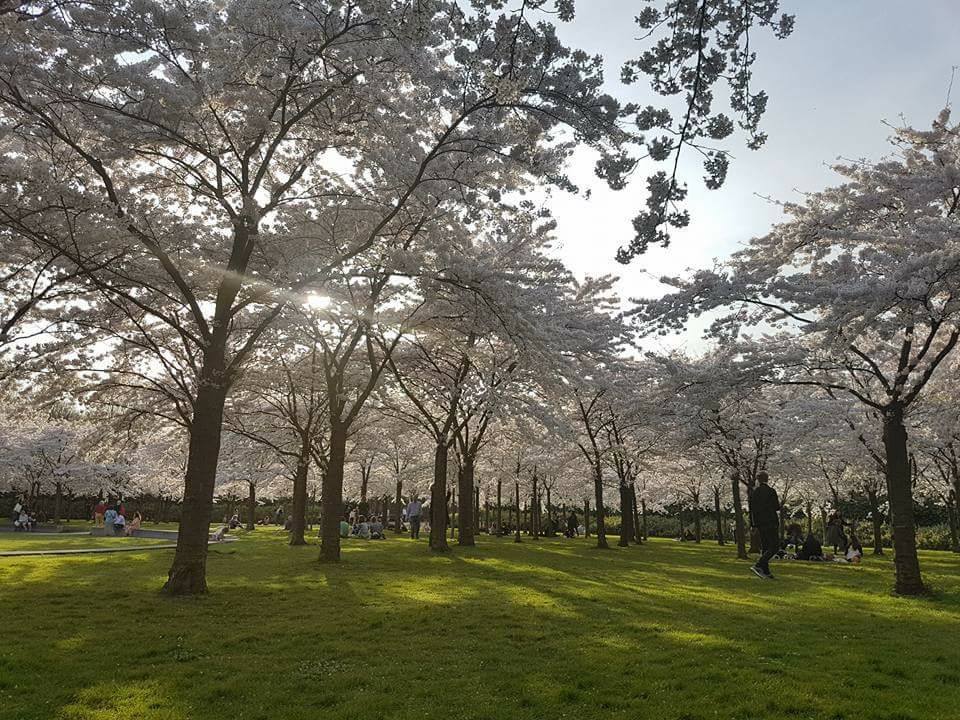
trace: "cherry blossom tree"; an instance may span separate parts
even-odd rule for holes
[[[927,132],[904,127],[893,137],[898,156],[878,162],[836,166],[846,183],[808,196],[803,205],[784,205],[789,218],[763,237],[754,239],[721,268],[698,273],[689,280],[667,280],[677,290],[661,300],[641,303],[640,316],[661,329],[681,326],[691,314],[727,309],[711,326],[712,335],[734,339],[745,327],[764,324],[780,334],[755,342],[744,341],[738,349],[769,381],[818,388],[827,393],[846,394],[876,413],[881,436],[892,524],[897,593],[925,593],[917,552],[906,417],[960,340],[960,215],[960,132],[944,110]]]

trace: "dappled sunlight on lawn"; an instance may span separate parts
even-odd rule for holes
[[[203,599],[173,600],[159,594],[171,557],[165,553],[0,560],[0,613],[17,628],[21,642],[0,645],[0,691],[49,703],[13,716],[24,720],[126,718],[145,720],[218,717],[307,720],[330,717],[371,717],[370,710],[392,720],[502,720],[574,717],[769,720],[784,718],[867,720],[948,718],[960,699],[960,648],[955,641],[960,620],[960,558],[940,553],[924,559],[940,579],[941,592],[931,598],[907,599],[892,597],[890,559],[869,559],[860,567],[779,563],[776,583],[754,578],[730,548],[656,541],[643,546],[597,551],[585,540],[525,542],[482,538],[477,547],[432,554],[424,541],[345,542],[341,564],[319,563],[317,545],[289,548],[280,534],[247,534],[231,546],[213,547],[208,560],[210,595]],[[829,681],[826,694],[817,683],[797,682],[796,669],[821,667]]]
[[[189,707],[180,700],[174,699],[171,693],[155,680],[144,680],[139,682],[118,683],[106,681],[84,689],[78,693],[76,702],[65,706],[62,711],[62,716],[68,720],[115,720],[119,718],[129,718],[148,717],[154,720],[187,720],[193,717],[189,711]]]

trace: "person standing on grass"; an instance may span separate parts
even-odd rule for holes
[[[106,503],[101,499],[99,499],[94,508],[94,520],[96,528],[104,527],[104,516],[106,509]]]
[[[777,493],[769,484],[769,476],[765,471],[757,474],[758,485],[753,491],[749,499],[749,505],[751,526],[757,529],[761,547],[761,555],[757,562],[751,569],[759,577],[773,579],[769,566],[769,561],[777,552],[779,548],[779,509],[780,505]]]
[[[410,535],[411,539],[419,539],[422,509],[422,503],[415,495],[408,504],[406,508],[406,513],[410,528]]]

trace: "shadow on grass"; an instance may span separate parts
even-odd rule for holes
[[[17,628],[21,641],[0,646],[0,715],[14,707],[17,719],[139,717],[147,720],[204,717],[282,718],[353,717],[473,719],[567,717],[641,718],[918,718],[951,717],[958,701],[960,560],[926,553],[923,560],[945,589],[938,599],[917,601],[890,597],[890,562],[869,560],[861,568],[780,564],[776,584],[754,579],[730,549],[665,542],[595,553],[586,542],[551,540],[521,544],[491,539],[440,556],[429,553],[424,541],[346,542],[340,565],[319,564],[316,545],[289,549],[280,537],[258,536],[210,554],[208,565],[212,594],[198,602],[171,601],[158,595],[170,558],[143,553],[123,557],[33,558],[0,565],[0,613]],[[805,682],[810,667],[821,670],[823,681]]]

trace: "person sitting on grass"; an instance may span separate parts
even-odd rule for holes
[[[567,528],[566,537],[571,538],[578,536],[578,523],[576,513],[572,510],[567,519]]]
[[[812,533],[809,533],[804,541],[802,546],[796,555],[796,560],[817,561],[822,561],[824,558],[822,545]]]
[[[113,525],[113,533],[116,535],[125,535],[126,520],[122,512],[118,512],[114,520]]]
[[[346,538],[350,537],[352,528],[349,522],[344,518],[339,522],[339,533],[341,538]]]
[[[861,543],[857,537],[851,533],[847,549],[845,555],[845,561],[856,564],[860,563],[863,555],[863,548]]]
[[[233,514],[229,521],[229,526],[231,530],[238,528],[241,524],[238,514]]]
[[[125,530],[125,534],[129,536],[133,535],[136,531],[140,529],[142,522],[142,515],[138,510],[134,515],[134,516],[130,523],[128,523]]]
[[[25,507],[21,507],[19,514],[14,524],[15,531],[31,531],[32,527],[30,521],[30,517]]]
[[[381,517],[377,516],[370,525],[371,539],[385,539],[384,526]]]
[[[357,538],[369,540],[371,537],[371,532],[370,523],[367,522],[366,516],[361,515],[355,529],[355,534]]]
[[[211,540],[215,542],[223,542],[228,529],[228,525],[223,525],[211,535]]]

